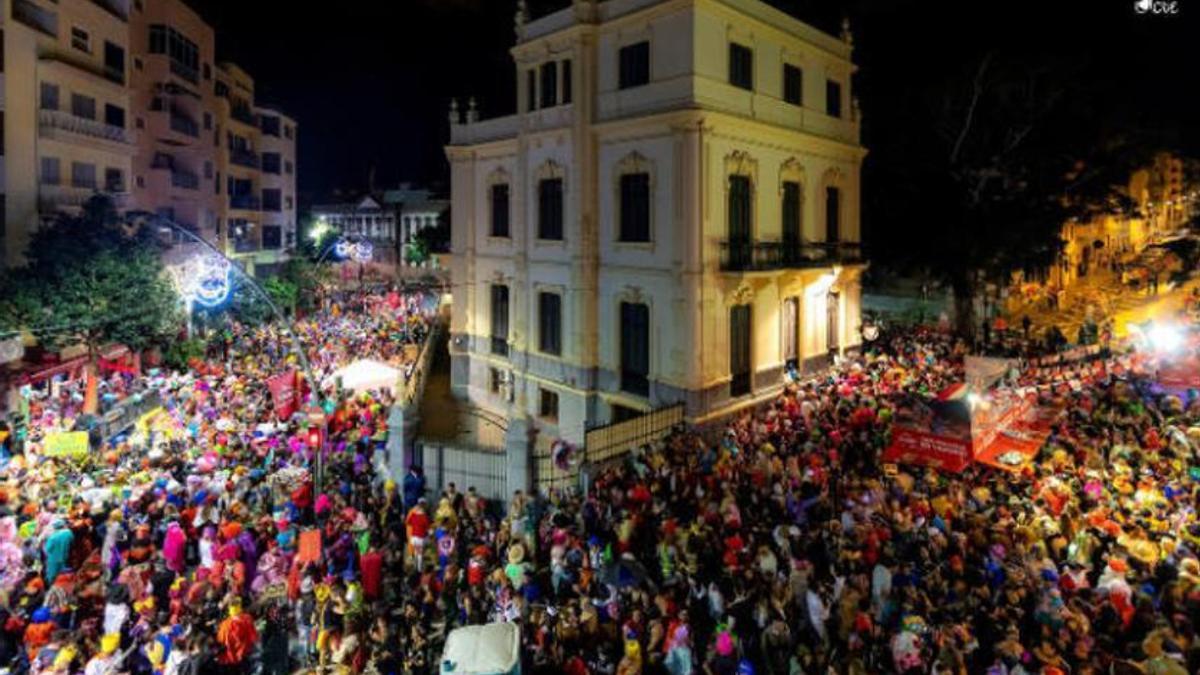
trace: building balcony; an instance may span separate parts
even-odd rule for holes
[[[720,245],[720,270],[731,272],[746,272],[817,268],[839,265],[861,264],[863,260],[860,242],[815,242],[807,243],[773,242],[724,241]]]
[[[124,21],[128,21],[129,11],[129,0],[93,0],[94,4],[102,8],[114,16]]]
[[[13,0],[11,8],[12,19],[46,35],[58,39],[58,18],[55,12],[45,9],[30,0]]]
[[[260,168],[260,160],[258,154],[250,150],[234,149],[230,149],[229,154],[230,162],[236,165],[254,169]]]
[[[230,209],[257,211],[261,209],[261,201],[257,196],[240,194],[230,196]]]
[[[189,117],[179,111],[172,109],[169,115],[169,122],[171,130],[195,138],[199,138],[199,125]]]
[[[185,189],[196,190],[199,188],[199,178],[196,174],[176,168],[171,168],[171,186]]]
[[[250,108],[246,106],[235,105],[231,107],[230,117],[233,119],[253,127],[257,128],[259,125],[258,121]]]
[[[39,211],[46,213],[52,213],[63,210],[74,210],[83,206],[88,200],[97,195],[105,195],[111,199],[118,210],[129,208],[129,193],[113,191],[109,192],[101,191],[94,187],[67,185],[39,184],[38,189],[38,199]]]
[[[130,132],[124,128],[106,124],[99,121],[78,117],[67,112],[56,110],[39,110],[39,127],[40,135],[44,137],[55,137],[60,131],[71,135],[119,145],[128,145],[132,143],[132,138]]]
[[[259,242],[253,239],[247,238],[235,239],[233,242],[233,248],[235,253],[253,253],[260,250]]]

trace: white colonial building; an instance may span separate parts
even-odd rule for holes
[[[813,368],[859,343],[860,257],[860,118],[852,93],[852,45],[848,31],[836,39],[756,0],[576,0],[571,7],[529,22],[519,2],[515,59],[519,112],[507,117],[480,121],[472,105],[463,118],[451,111],[453,298],[451,353],[454,390],[475,404],[517,418],[531,417],[543,435],[580,443],[587,428],[681,402],[690,421],[709,420],[778,393],[788,367]]]

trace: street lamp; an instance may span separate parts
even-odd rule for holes
[[[158,214],[143,213],[129,215],[143,215],[163,231],[170,231],[198,244],[219,262],[207,261],[199,265],[210,273],[223,268],[225,273],[223,285],[219,280],[222,276],[215,274],[197,278],[191,290],[197,293],[197,298],[215,298],[220,290],[221,299],[214,304],[220,304],[229,293],[229,273],[236,270],[244,282],[259,295],[269,308],[296,352],[303,372],[319,402],[322,398],[320,382],[313,373],[303,344],[291,329],[284,314],[273,301],[270,296],[255,279],[234,263],[211,243],[190,230]],[[319,448],[315,453],[313,477],[314,495],[322,492],[324,464],[323,453]]]

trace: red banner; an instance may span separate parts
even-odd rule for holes
[[[1158,372],[1158,380],[1161,386],[1166,389],[1180,391],[1185,391],[1189,389],[1200,389],[1200,364],[1195,357],[1188,356],[1170,360],[1161,365]]]
[[[267,379],[267,384],[273,399],[277,416],[281,420],[288,420],[299,408],[299,394],[296,384],[296,371],[293,369]]]
[[[883,457],[885,462],[892,463],[899,462],[920,464],[954,472],[960,472],[972,461],[971,442],[965,439],[922,432],[911,428],[893,427],[892,442]]]

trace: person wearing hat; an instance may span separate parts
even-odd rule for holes
[[[122,638],[119,633],[106,633],[101,637],[98,651],[88,662],[85,668],[84,675],[111,675],[117,671],[122,657],[117,653]]]

